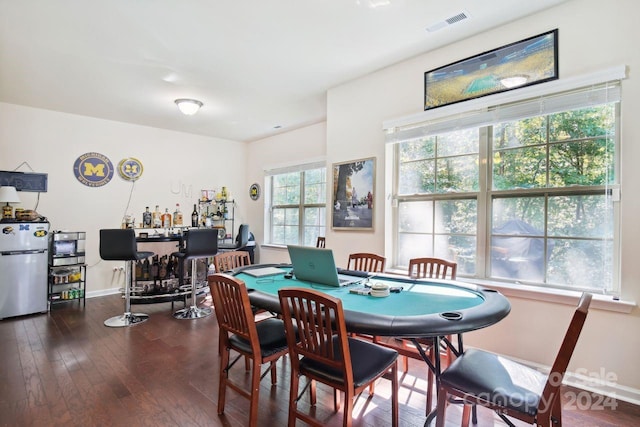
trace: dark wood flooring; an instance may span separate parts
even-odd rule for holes
[[[216,410],[218,375],[218,334],[215,315],[199,320],[177,320],[173,318],[170,303],[134,305],[134,311],[152,315],[147,322],[129,328],[108,328],[103,325],[103,320],[123,312],[122,299],[115,295],[87,300],[85,309],[74,302],[56,305],[50,313],[2,320],[0,324],[0,426],[234,426],[245,426],[248,421],[248,401],[232,391],[228,391],[225,415],[219,416]],[[262,381],[259,416],[259,426],[286,426],[289,380],[288,359],[278,361],[278,385],[271,387],[268,376]],[[412,360],[410,373],[403,376],[400,394],[400,426],[422,426],[424,422],[426,367]],[[640,408],[619,401],[616,410],[590,410],[564,409],[564,424],[570,426],[640,426]],[[357,401],[354,413],[354,426],[390,426],[389,382],[381,379],[372,398],[365,392]],[[341,413],[333,414],[331,391],[319,384],[316,416],[329,426],[341,426]],[[479,426],[504,425],[492,412],[479,409]],[[461,410],[453,405],[448,411],[448,426],[459,425]],[[242,362],[234,366],[232,375],[238,380],[249,379]]]

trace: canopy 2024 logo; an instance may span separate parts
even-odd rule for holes
[[[74,174],[79,181],[86,186],[95,187],[99,187],[105,185],[112,179],[114,172],[114,167],[110,160],[105,156],[98,153],[92,152],[81,155],[74,163]]]

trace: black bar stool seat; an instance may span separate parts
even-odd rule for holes
[[[155,252],[143,251],[138,251],[134,229],[102,229],[100,232],[100,239],[99,248],[100,256],[103,260],[114,261],[125,261],[125,282],[124,295],[125,303],[124,314],[112,317],[104,321],[104,325],[110,327],[122,327],[134,325],[148,320],[149,316],[143,313],[131,313],[131,304],[130,300],[132,287],[133,262],[153,256]]]
[[[175,319],[188,319],[192,320],[206,317],[212,314],[212,309],[209,307],[197,307],[197,294],[198,286],[196,278],[197,264],[197,259],[212,257],[218,253],[218,229],[192,229],[185,233],[185,246],[184,250],[173,254],[180,259],[181,265],[183,265],[184,261],[191,260],[191,305],[173,313]],[[181,283],[184,283],[184,272],[181,275]],[[204,286],[207,286],[205,277]],[[184,271],[184,267],[180,270]]]

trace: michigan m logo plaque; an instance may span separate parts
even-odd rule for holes
[[[105,156],[98,153],[92,152],[90,153],[86,153],[77,158],[73,167],[76,178],[83,184],[92,187],[99,187],[105,185],[112,179],[114,172],[114,167],[110,160]]]

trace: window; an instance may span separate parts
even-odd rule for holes
[[[267,198],[269,205],[269,214],[264,217],[268,223],[264,228],[268,230],[267,243],[278,245],[296,245],[315,246],[317,237],[325,235],[326,223],[326,167],[315,164],[286,170],[271,171],[266,178]]]
[[[393,210],[393,265],[405,269],[411,257],[433,256],[454,260],[458,263],[458,275],[532,285],[617,292],[618,236],[617,204],[618,184],[616,169],[618,152],[619,91],[607,85],[555,95],[543,99],[496,107],[468,117],[439,121],[431,130],[411,128],[393,147],[393,195],[398,207]],[[471,126],[459,126],[466,120]]]

